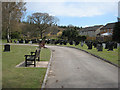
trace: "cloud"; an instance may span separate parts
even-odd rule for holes
[[[102,15],[109,13],[117,13],[117,2],[28,2],[26,6],[27,6],[27,12],[45,12],[51,14],[49,15],[60,16],[75,17],[90,17]],[[65,1],[67,0],[63,0],[61,1]]]

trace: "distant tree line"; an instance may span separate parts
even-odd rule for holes
[[[58,18],[55,17],[50,15],[47,13],[33,13],[33,14],[28,16],[26,21],[21,22],[21,21],[23,18],[26,12],[26,9],[25,4],[27,3],[21,2],[3,2],[2,5],[2,37],[3,39],[7,39],[7,40],[9,43],[10,39],[18,38],[17,39],[23,38],[27,38],[38,37],[43,38],[43,35],[49,27],[50,30],[50,27],[53,28],[53,26],[56,26],[56,23],[59,21]]]
[[[76,41],[80,42],[81,41],[85,41],[86,40],[86,36],[83,36],[79,35],[79,31],[76,31],[78,30],[73,27],[73,28],[68,27],[70,28],[68,28],[62,32],[62,34],[60,38],[70,41]]]
[[[21,2],[3,2],[2,5],[2,38],[6,38],[9,43],[10,38],[15,36],[15,34],[18,35],[18,33],[20,30],[19,25],[20,21],[24,15],[26,10],[25,4],[27,3]]]
[[[66,26],[61,26],[63,25],[57,27],[62,28],[66,29],[72,26],[69,26],[70,25]],[[75,27],[73,28],[75,29],[81,29],[83,27],[73,26],[72,27]]]

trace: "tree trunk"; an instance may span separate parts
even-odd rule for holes
[[[7,28],[7,34],[6,32],[7,36],[7,42],[8,44],[10,40],[9,29],[9,25]]]
[[[7,29],[7,42],[9,43],[11,38],[10,37],[10,23],[11,13],[9,13],[9,21]]]

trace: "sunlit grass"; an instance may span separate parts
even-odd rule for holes
[[[2,52],[2,87],[5,88],[40,88],[42,84],[46,71],[46,68],[40,68],[30,67],[24,68],[26,67],[20,68],[16,68],[15,66],[23,61],[24,61],[24,55],[28,55],[32,50],[32,52],[35,51],[36,47],[37,46],[29,46],[15,45],[11,45],[11,51],[9,52]],[[50,57],[50,50],[48,49],[42,49],[41,51],[41,55],[40,55],[42,60],[49,61]]]

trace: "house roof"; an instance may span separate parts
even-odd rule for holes
[[[104,25],[97,25],[95,26],[88,27],[82,28],[81,32],[82,31],[95,31],[101,27],[102,26]]]
[[[103,28],[102,26],[101,30],[106,29],[113,29],[115,25],[115,23],[110,23],[106,24]]]

